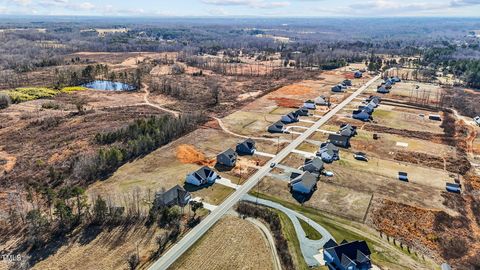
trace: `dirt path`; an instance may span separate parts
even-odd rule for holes
[[[269,245],[272,255],[274,270],[282,270],[282,267],[280,259],[276,248],[275,243],[273,236],[270,231],[265,224],[260,221],[256,219],[251,218],[247,218],[245,219],[253,224],[262,232],[266,239]]]
[[[145,93],[144,98],[144,103],[149,106],[159,109],[174,115],[175,117],[179,117],[180,113],[177,111],[171,110],[163,107],[156,104],[151,103],[148,98],[150,94],[149,87],[147,84],[143,83],[142,84],[142,88]]]

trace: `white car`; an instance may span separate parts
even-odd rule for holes
[[[328,177],[333,177],[334,175],[334,173],[330,171],[326,171],[325,170],[324,175]]]
[[[474,118],[474,120],[476,123],[476,124],[480,126],[480,116],[478,116]]]

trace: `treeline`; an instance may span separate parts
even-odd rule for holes
[[[427,50],[424,55],[421,64],[424,66],[435,70],[439,70],[443,71],[443,74],[451,74],[465,82],[466,86],[480,89],[480,51],[478,47],[474,48],[473,47],[467,48],[461,47],[457,47],[453,45],[448,45],[448,46],[437,48],[432,48]]]
[[[126,127],[113,132],[100,133],[95,136],[95,140],[98,144],[111,146],[101,148],[95,155],[88,156],[84,156],[76,161],[74,165],[74,176],[80,179],[91,181],[98,179],[103,179],[112,173],[119,167],[125,163],[136,158],[147,154],[156,149],[193,130],[202,122],[206,121],[206,116],[202,114],[190,114],[188,115],[182,115],[177,118],[167,115],[159,117],[153,117],[146,119],[140,119]]]
[[[259,218],[263,220],[268,223],[275,240],[275,246],[282,262],[283,267],[287,270],[291,270],[295,269],[292,256],[289,251],[287,239],[283,236],[281,221],[279,217],[276,213],[269,209],[264,207],[260,207],[248,202],[240,202],[237,204],[236,211],[240,214],[246,216],[255,218]]]

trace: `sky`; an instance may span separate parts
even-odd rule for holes
[[[196,17],[223,17],[227,16],[238,17],[383,17],[442,17],[446,16],[459,17],[480,17],[480,0],[365,0],[361,1],[345,0],[0,0],[0,15],[60,15],[93,16],[169,17]]]

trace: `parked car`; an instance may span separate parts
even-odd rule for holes
[[[334,173],[330,171],[326,171],[325,170],[324,175],[328,177],[333,177],[334,175]]]
[[[480,126],[480,116],[478,116],[474,118],[475,123],[479,126]]]
[[[359,152],[358,152],[354,154],[354,158],[357,160],[368,162],[369,160],[365,153]]]

